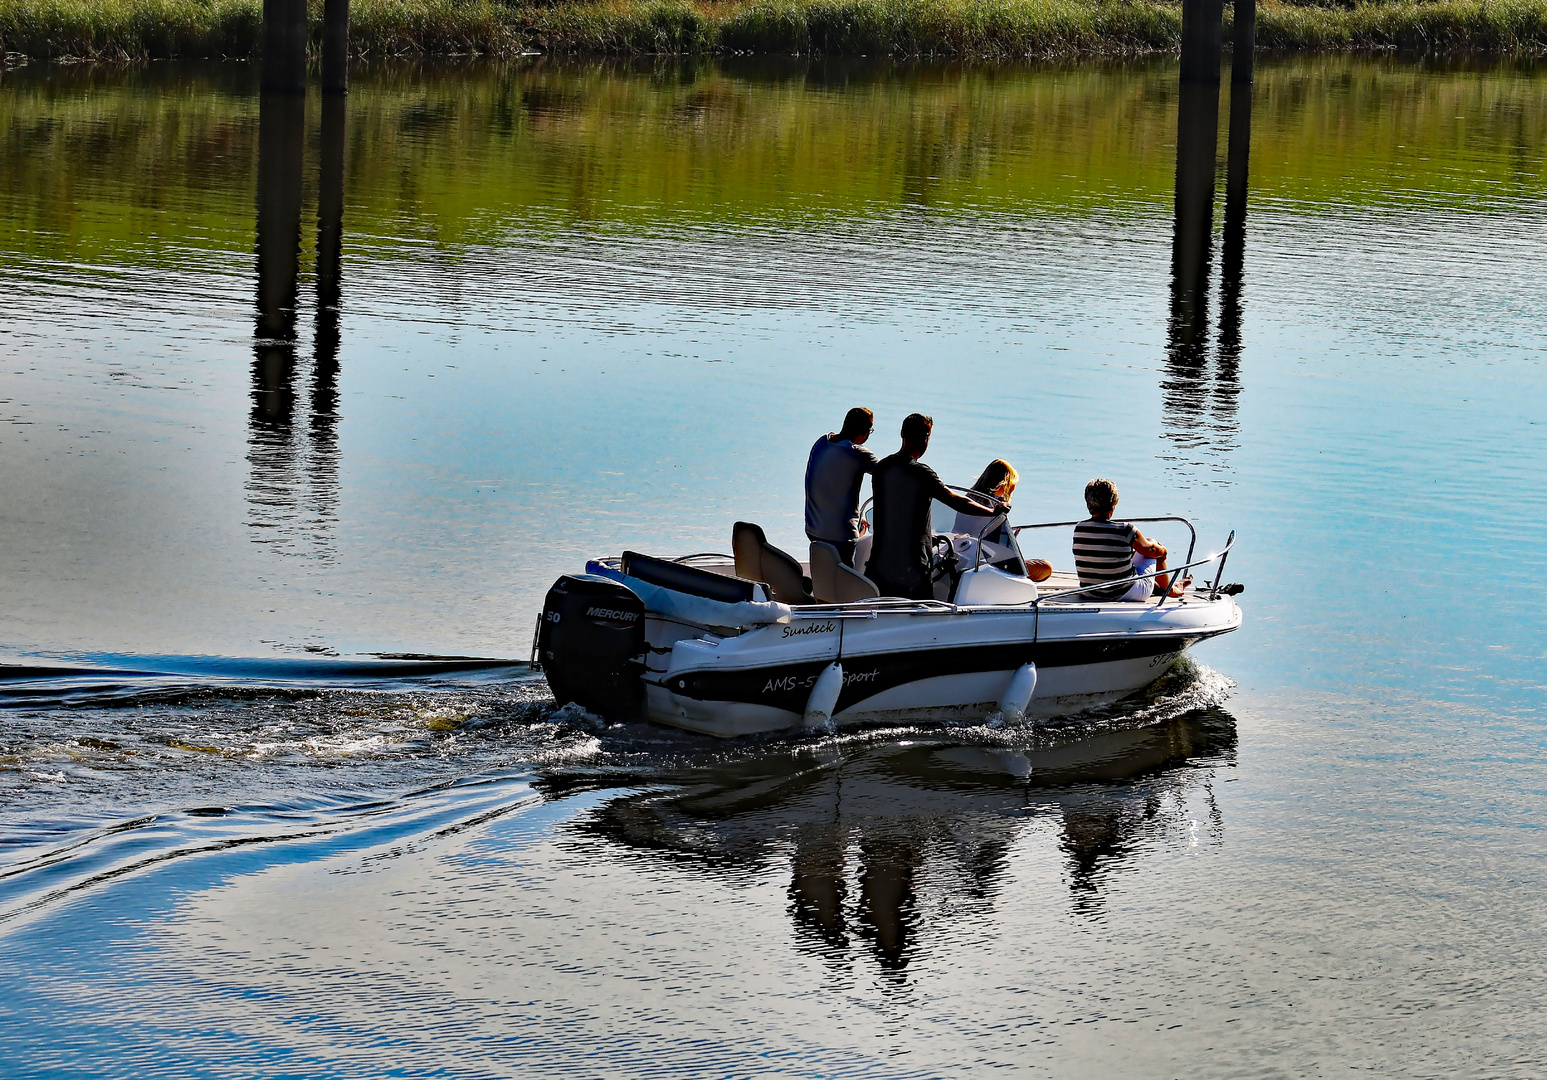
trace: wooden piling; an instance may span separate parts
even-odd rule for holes
[[[307,0],[263,0],[263,48],[261,86],[263,91],[273,93],[304,94],[306,86]]]
[[[348,0],[325,0],[324,4],[321,87],[324,93],[343,94],[348,92],[349,18]]]
[[[1249,85],[1253,82],[1256,12],[1256,0],[1233,0],[1232,71],[1232,84],[1238,86]]]
[[[1180,81],[1185,84],[1218,85],[1220,81],[1222,42],[1222,0],[1183,0],[1183,15]]]

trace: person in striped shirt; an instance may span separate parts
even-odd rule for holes
[[[1180,596],[1191,579],[1179,580],[1173,590],[1167,574],[1125,583],[1133,575],[1165,570],[1168,551],[1164,545],[1145,536],[1133,524],[1111,520],[1118,501],[1117,487],[1110,479],[1096,478],[1085,487],[1085,501],[1091,517],[1075,526],[1073,545],[1074,558],[1082,587],[1114,582],[1111,586],[1082,594],[1088,599],[1106,602],[1147,600],[1153,595]]]

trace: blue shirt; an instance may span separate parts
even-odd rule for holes
[[[805,480],[805,528],[809,539],[840,543],[852,541],[859,537],[859,494],[864,475],[873,469],[877,459],[870,451],[846,439],[834,439],[824,435],[817,440],[810,453]]]

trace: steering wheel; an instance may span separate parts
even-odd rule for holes
[[[931,565],[930,581],[932,585],[955,571],[957,566],[957,560],[950,536],[946,534],[933,534],[930,553]]]

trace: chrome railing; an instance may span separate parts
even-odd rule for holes
[[[1232,530],[1223,549],[1197,560],[1191,559],[1192,549],[1190,544],[1188,560],[1184,564],[1134,575],[1121,579],[1067,589],[1045,595],[1039,595],[1033,603],[1039,605],[1043,602],[1080,595],[1099,590],[1116,589],[1119,585],[1131,587],[1134,582],[1153,579],[1161,575],[1172,575],[1172,584],[1177,580],[1174,576],[1187,570],[1217,562],[1219,567],[1214,580],[1209,589],[1209,600],[1217,599],[1225,562],[1233,546],[1236,533]],[[1161,598],[1161,605],[1167,599],[1171,599],[1169,592]],[[1184,520],[1180,519],[1127,519],[1132,520]]]
[[[1172,575],[1172,584],[1182,572],[1217,562],[1217,572],[1208,587],[1208,599],[1217,599],[1222,582],[1225,564],[1234,544],[1235,530],[1231,531],[1222,550],[1195,561],[1196,529],[1188,518],[1177,516],[1123,518],[1126,523],[1176,523],[1186,526],[1189,532],[1187,554],[1183,564],[1125,578],[1041,594],[1026,603],[1006,607],[1031,607],[1039,610],[1043,601],[1057,601],[1119,586],[1131,587],[1134,582],[1153,579],[1161,575]],[[827,603],[798,607],[792,614],[802,617],[874,617],[876,610],[920,610],[935,614],[947,614],[957,611],[956,605],[939,600],[913,601],[898,598],[877,598],[853,603],[866,605],[868,612],[834,612],[833,608],[846,608],[852,605]],[[1009,531],[1023,565],[1028,561],[1018,542],[1023,531],[1052,528],[1072,528],[1082,522],[1075,520],[1010,526]],[[730,560],[734,557],[728,553],[702,552],[679,557],[673,561],[690,564],[703,559]],[[1001,504],[996,498],[969,489],[946,485],[955,491]],[[974,571],[982,565],[982,542],[980,538],[976,546]],[[866,499],[860,515],[867,520],[874,499]],[[1161,598],[1161,605],[1170,598],[1169,594]]]
[[[1189,519],[1177,516],[1159,516],[1155,517],[1123,518],[1124,523],[1146,523],[1169,522],[1181,523],[1188,528],[1190,537],[1187,555],[1184,562],[1191,562],[1196,545],[1196,531]],[[1039,523],[1012,527],[1012,533],[1018,540],[1021,530],[1062,527],[1071,527],[1081,524],[1083,521],[1065,521],[1060,522]]]

